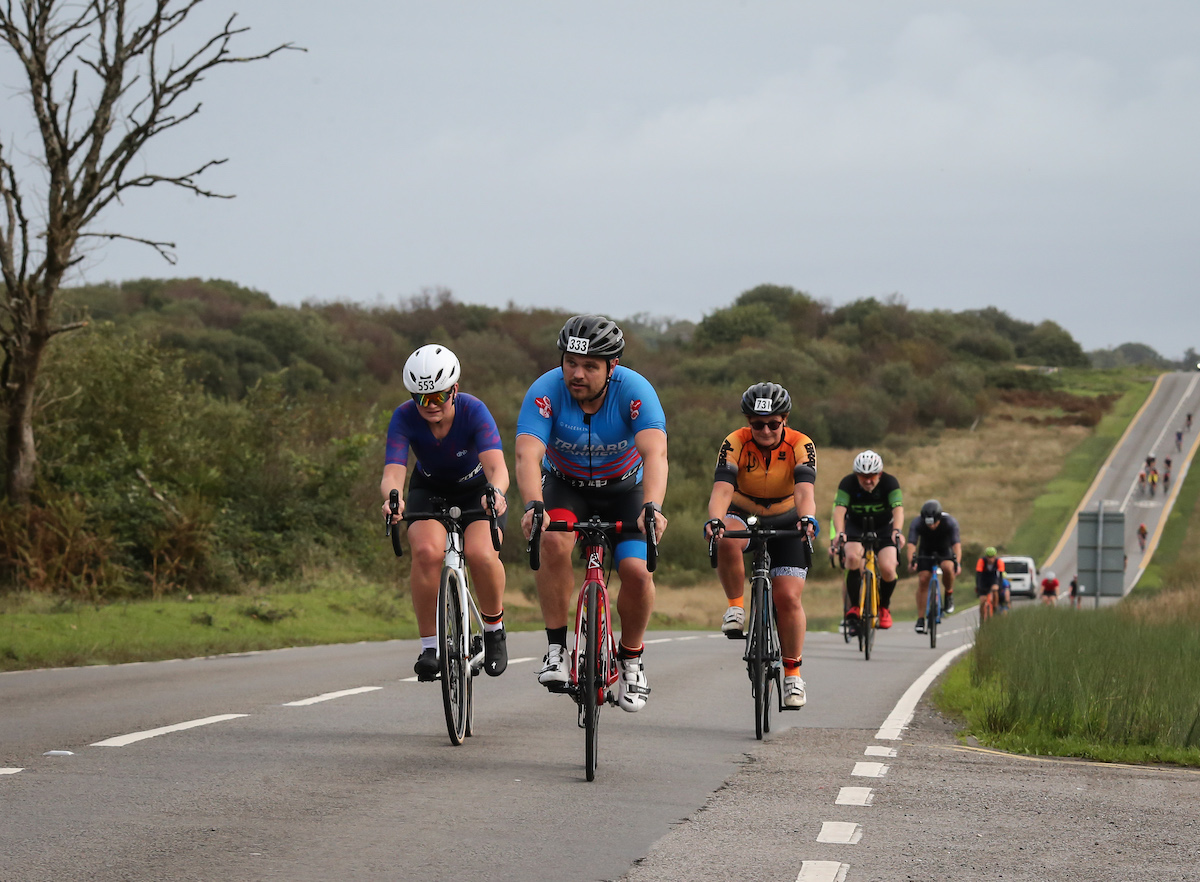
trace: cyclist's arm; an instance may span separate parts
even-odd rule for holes
[[[656,533],[660,539],[666,525],[666,519],[661,512],[666,490],[668,469],[666,432],[661,429],[650,428],[639,431],[634,437],[635,444],[643,461],[643,502],[656,504],[660,513],[655,517]],[[644,512],[639,517],[639,526],[644,530]]]
[[[509,475],[502,451],[498,449],[479,452],[479,458],[486,479],[496,490],[496,514],[500,515],[504,513],[507,507],[505,495],[509,486]]]
[[[714,482],[708,505],[708,519],[723,519],[728,511],[734,495],[734,485],[726,481],[720,480]]]
[[[961,542],[957,542],[952,547],[952,552],[954,556],[954,561],[955,575],[961,574],[962,569],[961,561],[962,557],[962,549]]]
[[[390,493],[393,489],[399,491],[400,496],[399,507],[399,513],[403,515],[404,507],[404,488],[407,466],[393,463],[385,465],[380,487],[383,500],[382,509],[385,516],[391,515],[389,500]]]
[[[904,517],[904,510],[902,505],[898,505],[892,509],[892,526],[898,540],[896,546],[898,552],[903,549],[906,541],[904,531],[905,524]]]
[[[546,448],[545,443],[533,435],[519,434],[516,439],[515,450],[515,468],[518,487],[523,503],[527,506],[531,501],[543,501],[541,478],[541,464]],[[533,516],[531,511],[525,511],[521,524],[524,535],[529,539],[532,529]]]
[[[834,534],[831,538],[835,538],[845,532],[845,520],[848,509],[846,506],[838,505],[834,506],[832,518]]]
[[[816,519],[815,485],[807,482],[802,482],[795,485],[794,494],[797,518],[808,517]]]

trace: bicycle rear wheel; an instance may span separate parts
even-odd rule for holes
[[[582,691],[586,743],[585,750],[585,771],[587,781],[593,781],[598,762],[598,737],[600,712],[604,702],[603,693],[607,687],[606,678],[607,669],[604,658],[608,646],[607,633],[607,622],[600,607],[600,584],[593,581],[586,585],[584,591],[585,612],[581,620],[585,633],[576,638],[583,641],[584,657],[580,665],[582,677],[579,687]]]
[[[875,574],[871,569],[866,569],[863,574],[862,585],[862,612],[860,625],[861,643],[864,653],[865,660],[869,661],[873,647],[877,609],[876,609],[878,597],[875,581]]]
[[[769,645],[770,620],[769,615],[769,594],[763,581],[755,578],[752,582],[752,621],[747,660],[755,706],[755,733],[758,740],[762,740],[764,732],[769,731],[770,688]]]
[[[438,616],[439,664],[446,723],[449,736],[454,745],[461,745],[466,736],[471,707],[471,679],[466,635],[463,631],[459,576],[453,569],[444,566],[439,589]]]

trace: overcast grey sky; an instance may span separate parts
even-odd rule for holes
[[[244,52],[290,40],[309,49],[254,66],[217,72],[202,86],[203,115],[146,155],[150,169],[175,171],[215,155],[231,161],[205,176],[210,187],[238,194],[227,203],[167,190],[136,196],[106,218],[105,228],[177,241],[179,262],[173,269],[148,249],[117,243],[92,254],[83,276],[89,281],[177,275],[228,278],[292,304],[307,299],[394,302],[435,286],[449,287],[460,301],[699,319],[761,281],[791,285],[834,303],[898,293],[915,309],[997,306],[1026,321],[1059,321],[1089,349],[1134,340],[1174,357],[1200,342],[1200,4],[1193,0],[1024,0],[841,2],[806,0],[606,0],[326,2],[315,0],[208,0],[211,18],[239,10]],[[2,109],[8,129],[15,108],[11,88]]]

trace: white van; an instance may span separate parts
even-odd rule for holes
[[[1038,595],[1039,587],[1036,563],[1032,558],[1021,556],[1001,556],[1005,569],[1005,574],[1010,583],[1010,595],[1025,595],[1035,599]]]

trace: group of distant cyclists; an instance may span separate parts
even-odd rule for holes
[[[595,516],[607,521],[636,522],[643,536],[618,535],[612,552],[619,581],[618,706],[631,713],[643,709],[650,693],[643,657],[644,637],[654,604],[655,586],[646,558],[646,512],[651,509],[656,540],[669,524],[662,511],[668,476],[666,417],[655,389],[646,378],[621,364],[626,339],[616,323],[599,314],[571,316],[558,335],[559,364],[534,381],[525,394],[516,422],[515,479],[524,508],[519,526],[527,540],[533,534],[535,509],[550,520],[576,522]],[[412,550],[411,597],[422,644],[414,669],[419,681],[437,680],[437,595],[447,533],[440,519],[422,516],[435,498],[464,511],[464,554],[474,577],[484,629],[484,672],[499,677],[508,663],[503,602],[506,575],[489,530],[493,518],[502,535],[507,526],[506,495],[511,482],[496,421],[483,401],[461,390],[461,366],[456,354],[441,344],[428,344],[414,351],[403,366],[403,381],[412,398],[396,408],[389,423],[381,489],[384,517],[396,524],[410,511],[409,540]],[[782,704],[796,710],[808,701],[801,671],[806,625],[802,596],[808,574],[810,541],[819,534],[815,497],[816,449],[811,438],[788,425],[793,399],[781,384],[766,382],[751,385],[740,398],[745,424],[724,438],[717,455],[704,538],[717,540],[717,571],[728,603],[721,629],[731,639],[744,636],[745,539],[722,538],[725,530],[744,530],[749,519],[794,533],[768,542],[783,669]],[[933,499],[925,503],[906,531],[900,485],[873,450],[856,455],[852,472],[839,483],[834,501],[832,550],[845,561],[849,621],[859,615],[864,533],[875,536],[880,595],[879,628],[889,628],[900,552],[908,547],[908,566],[918,570],[917,609],[923,610],[933,567],[940,567],[947,614],[953,612],[953,584],[962,567],[959,524]],[[537,680],[552,692],[565,692],[569,678],[568,625],[575,535],[561,531],[541,536],[541,564],[534,577],[548,645]],[[977,568],[977,581],[992,585],[994,547]],[[388,501],[394,490],[404,499],[396,512]]]

